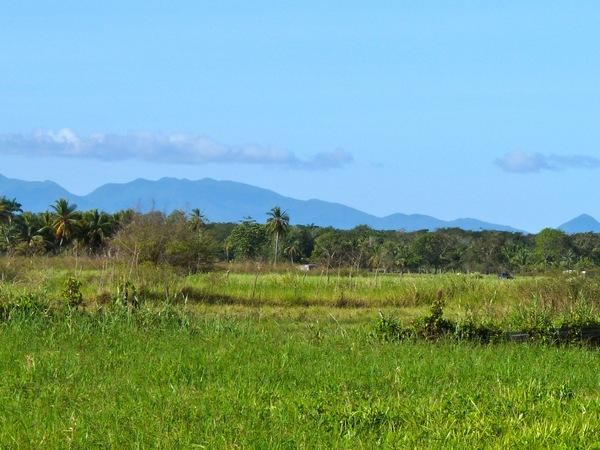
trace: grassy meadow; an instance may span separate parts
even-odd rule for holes
[[[597,319],[600,284],[592,272],[585,275],[560,274],[504,280],[480,275],[386,275],[314,272],[307,274],[288,268],[273,272],[263,267],[226,267],[212,273],[189,275],[163,267],[131,267],[98,259],[53,258],[0,260],[0,448],[422,448],[598,448],[600,430],[600,355],[595,347],[577,343],[560,345],[532,342],[523,344],[501,341],[490,344],[452,338],[385,340],[376,331],[380,315],[408,324],[425,314],[442,290],[445,316],[455,323],[492,323],[506,331],[541,324],[592,323]]]

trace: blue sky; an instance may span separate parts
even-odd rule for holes
[[[470,217],[536,232],[547,226],[555,227],[585,212],[600,220],[600,77],[600,2],[442,1],[302,1],[209,2],[205,1],[50,2],[0,0],[0,173],[11,178],[55,181],[76,194],[85,194],[106,182],[126,182],[137,178],[158,179],[165,176],[193,179],[210,178],[248,183],[299,199],[315,198],[342,203],[379,216],[398,212],[428,214],[445,220]]]

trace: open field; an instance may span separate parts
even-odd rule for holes
[[[597,316],[598,283],[592,273],[585,277],[565,275],[509,280],[461,275],[393,276],[317,274],[224,271],[190,276],[152,267],[136,270],[96,260],[45,259],[2,260],[0,290],[3,318],[0,328],[0,446],[14,448],[354,448],[549,448],[595,448],[600,430],[600,353],[590,346],[499,343],[485,345],[452,340],[385,342],[374,331],[379,312],[406,322],[424,315],[440,289],[444,292],[446,316],[455,320],[496,321],[507,329],[535,321],[589,320]],[[82,304],[66,306],[77,297],[64,289],[70,276],[81,282]]]

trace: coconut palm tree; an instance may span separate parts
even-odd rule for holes
[[[43,253],[46,251],[46,243],[44,238],[42,235],[42,223],[38,215],[28,211],[26,211],[15,218],[14,224],[16,241],[17,241],[15,248],[18,254],[33,256],[34,254]]]
[[[22,214],[15,220],[16,230],[16,234],[18,241],[27,244],[29,244],[33,238],[39,234],[40,227],[40,223],[37,219],[36,215],[31,212],[27,211]]]
[[[290,257],[290,261],[293,265],[294,262],[294,258],[300,255],[301,252],[300,243],[298,239],[296,239],[291,242],[285,247],[283,249],[284,254],[285,254]]]
[[[202,210],[197,208],[193,209],[188,220],[189,222],[190,229],[195,232],[199,232],[205,226],[208,221]]]
[[[59,248],[62,248],[63,243],[71,238],[74,233],[78,230],[80,223],[80,215],[76,208],[77,208],[77,204],[70,204],[66,199],[62,198],[55,202],[55,204],[50,206],[54,211],[52,214],[52,221],[51,226],[55,236],[59,241]]]
[[[6,242],[7,247],[11,247],[12,236],[14,231],[13,226],[13,221],[17,213],[22,211],[21,207],[22,205],[15,200],[17,199],[10,200],[3,196],[0,199],[0,228]]]
[[[101,249],[104,244],[106,239],[111,236],[115,228],[115,222],[112,215],[110,215],[102,211],[100,213],[97,209],[93,209],[84,213],[81,222],[82,239],[87,248],[89,253],[91,254]]]
[[[289,216],[286,211],[282,212],[280,206],[275,206],[266,214],[270,217],[267,220],[266,231],[274,237],[275,248],[274,261],[274,265],[276,265],[279,248],[279,242],[287,233],[289,229]]]
[[[45,244],[47,250],[51,250],[55,245],[55,234],[52,225],[54,219],[52,214],[48,211],[45,211],[36,215],[36,219],[38,223],[38,227],[37,232],[42,237]]]
[[[16,199],[9,200],[3,195],[0,199],[0,223],[12,224],[12,220],[17,212],[22,212],[21,204],[16,201]]]

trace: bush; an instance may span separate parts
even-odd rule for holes
[[[64,288],[62,293],[62,297],[70,308],[76,308],[81,305],[83,301],[83,297],[81,291],[81,282],[74,277],[70,276],[65,280],[63,284]]]
[[[0,320],[7,321],[16,318],[16,317],[29,318],[35,317],[48,312],[48,306],[46,301],[38,295],[31,293],[24,293],[13,297],[11,296],[7,298],[4,296],[0,296]]]
[[[111,246],[115,253],[131,260],[136,267],[145,263],[151,263],[155,265],[170,265],[183,268],[190,272],[206,271],[212,268],[216,252],[214,242],[211,237],[202,230],[194,231],[186,219],[184,213],[177,211],[166,217],[162,212],[154,212],[146,214],[137,214],[127,226],[120,230],[116,237],[111,242]]]
[[[392,318],[386,317],[380,312],[380,316],[375,325],[375,333],[381,340],[386,341],[396,341],[403,340],[409,334],[409,330],[402,327],[402,324],[397,320]]]

